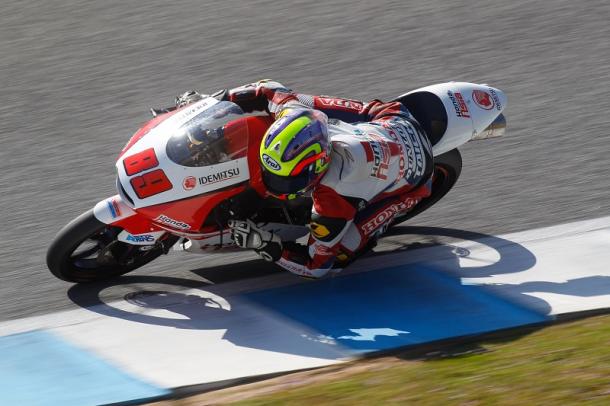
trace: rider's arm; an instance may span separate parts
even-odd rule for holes
[[[279,258],[273,258],[278,265],[291,272],[304,277],[317,278],[324,276],[331,270],[342,246],[342,242],[354,220],[357,211],[355,202],[351,201],[340,195],[331,188],[320,184],[315,190],[313,198],[314,203],[310,225],[310,235],[306,246],[295,243],[284,244]]]
[[[237,104],[246,112],[259,111],[265,111],[274,116],[289,106],[297,106],[303,108],[309,107],[301,104],[298,100],[295,93],[280,83],[270,80],[262,80],[260,81],[228,90],[228,99]]]
[[[258,82],[238,87],[228,91],[229,100],[239,105],[245,112],[258,111],[266,111],[273,115],[277,114],[287,107],[311,108],[322,111],[330,118],[338,119],[347,122],[363,122],[376,120],[384,117],[408,114],[406,108],[399,102],[392,102],[384,103],[377,99],[365,104],[361,101],[327,96],[312,96],[294,92],[278,82],[267,80]]]
[[[344,248],[342,242],[353,222],[356,211],[355,206],[347,199],[340,196],[332,189],[322,185],[314,191],[314,201],[309,239],[306,246],[293,242],[282,242],[280,238],[272,233],[259,228],[250,220],[229,220],[233,240],[238,247],[254,249],[264,259],[275,262],[284,269],[303,277],[318,278],[323,276],[330,271],[340,250]]]

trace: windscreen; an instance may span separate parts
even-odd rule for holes
[[[190,167],[200,167],[218,164],[246,156],[247,152],[248,128],[244,113],[240,107],[232,102],[223,101],[202,112],[181,126],[169,140],[167,146],[167,155],[171,160],[180,165]]]

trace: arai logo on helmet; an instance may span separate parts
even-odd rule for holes
[[[272,158],[266,154],[263,154],[262,157],[263,161],[265,164],[266,165],[272,169],[277,171],[281,169],[281,167],[279,163]]]

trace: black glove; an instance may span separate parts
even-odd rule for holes
[[[229,220],[228,225],[231,229],[231,235],[236,245],[242,248],[253,249],[265,260],[274,262],[280,259],[282,251],[282,245],[280,237],[272,233],[258,228],[252,220]]]

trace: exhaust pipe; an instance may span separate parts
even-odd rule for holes
[[[504,115],[500,114],[494,121],[481,132],[472,136],[471,140],[482,140],[484,139],[500,137],[505,135],[506,125],[506,120]]]

